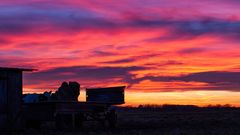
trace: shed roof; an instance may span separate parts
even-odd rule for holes
[[[0,67],[0,71],[4,71],[2,70],[7,71],[33,71],[37,69],[33,69],[19,68],[5,67]]]

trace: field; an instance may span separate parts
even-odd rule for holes
[[[158,108],[119,108],[118,111],[118,116],[119,120],[118,125],[115,129],[110,129],[97,122],[86,122],[81,129],[69,131],[57,131],[51,123],[45,123],[40,130],[31,129],[24,131],[23,135],[31,135],[33,134],[40,135],[44,134],[49,135],[105,135],[240,135],[240,109],[236,108],[225,107],[210,107],[206,108],[188,107],[180,107],[172,107]]]

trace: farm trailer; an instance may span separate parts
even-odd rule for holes
[[[27,127],[39,128],[42,122],[47,121],[54,121],[57,128],[62,129],[71,129],[81,127],[84,121],[97,121],[105,124],[106,122],[112,128],[116,126],[117,120],[117,115],[116,110],[111,106],[116,105],[124,104],[124,95],[125,85],[120,87],[97,88],[91,89],[86,89],[86,102],[81,102],[61,101],[51,102],[45,101],[47,102],[29,103],[24,103],[23,106],[24,114],[23,116],[25,120],[26,126]]]

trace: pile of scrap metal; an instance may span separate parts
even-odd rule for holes
[[[78,97],[80,94],[80,84],[77,82],[72,82],[66,83],[68,82],[63,82],[62,84],[55,93],[49,92],[45,92],[42,94],[35,94],[37,93],[31,94],[25,94],[23,95],[23,99],[24,103],[35,103],[39,102],[54,101],[78,101]]]

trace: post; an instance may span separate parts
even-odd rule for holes
[[[72,116],[72,126],[74,130],[75,128],[75,113],[73,111]]]

